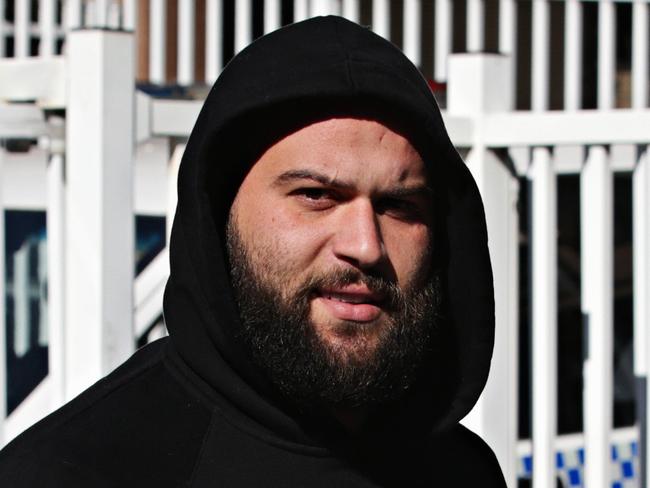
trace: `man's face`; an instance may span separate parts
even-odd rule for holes
[[[387,374],[367,371],[388,367],[396,361],[385,357],[414,353],[421,356],[426,348],[436,301],[431,271],[432,197],[421,156],[406,138],[377,121],[352,118],[334,118],[310,125],[287,136],[270,147],[253,166],[243,182],[233,203],[228,228],[228,242],[234,286],[243,316],[244,328],[255,322],[254,328],[264,328],[269,321],[280,321],[276,329],[251,332],[262,336],[248,339],[261,355],[268,354],[263,343],[279,336],[277,349],[285,344],[284,358],[261,358],[264,363],[291,361],[294,355],[321,355],[335,377],[364,370],[366,376],[355,381],[362,383],[370,381],[367,375]],[[281,329],[292,322],[291,329],[306,329],[298,332],[305,350],[301,354]],[[400,362],[418,362],[418,357],[405,357]]]

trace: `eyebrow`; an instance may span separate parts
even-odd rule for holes
[[[273,183],[273,186],[279,186],[291,182],[299,180],[310,180],[328,187],[346,190],[352,190],[356,187],[353,183],[339,180],[330,177],[322,173],[306,169],[298,169],[285,171],[277,177]],[[412,186],[391,188],[380,192],[382,197],[397,198],[402,198],[416,196],[432,197],[434,192],[429,186],[420,184]]]

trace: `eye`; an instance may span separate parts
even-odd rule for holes
[[[415,202],[408,200],[396,198],[386,198],[376,202],[376,211],[380,214],[384,214],[401,220],[412,221],[422,221],[424,218],[424,210]]]
[[[303,187],[292,191],[290,195],[296,197],[300,203],[306,206],[317,210],[330,208],[335,204],[338,199],[336,194],[332,191],[326,188],[314,187]]]

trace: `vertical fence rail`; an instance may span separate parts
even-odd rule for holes
[[[0,59],[5,57],[6,53],[5,48],[5,39],[7,28],[6,30],[5,9],[5,0],[0,0]],[[2,438],[0,434],[0,442],[2,442]]]
[[[451,52],[452,40],[452,24],[453,4],[451,0],[437,0],[435,4],[435,44],[434,77],[437,82],[445,82],[447,78],[448,57]]]
[[[55,55],[56,35],[55,0],[39,0],[39,10],[38,8],[40,37],[39,48],[38,55],[45,57]]]
[[[14,47],[15,57],[22,58],[29,56],[31,6],[31,2],[28,0],[15,0],[14,9]]]
[[[555,459],[554,444],[557,428],[557,365],[556,361],[557,341],[557,246],[556,238],[557,216],[556,178],[549,148],[537,147],[533,149],[531,168],[532,185],[532,291],[534,299],[532,301],[532,368],[533,414],[532,431],[534,464],[533,469],[533,488],[555,488]]]
[[[298,22],[307,19],[309,15],[309,0],[294,0],[294,22]]]
[[[467,40],[467,52],[481,52],[484,47],[484,21],[485,9],[484,0],[467,0],[467,30],[466,34]]]
[[[211,84],[216,80],[223,64],[221,28],[223,11],[223,0],[206,0],[206,38],[205,42],[206,46],[205,54],[206,58],[205,67],[205,75],[206,83]]]
[[[64,25],[67,32],[71,30],[77,28],[82,25],[81,19],[82,15],[81,0],[65,0],[63,11]]]
[[[375,33],[387,39],[390,39],[390,5],[389,0],[372,0],[372,28]]]
[[[532,37],[532,80],[531,107],[533,111],[543,111],[548,109],[549,69],[549,0],[533,0]]]
[[[247,46],[252,40],[252,0],[235,0],[235,53],[239,52]]]
[[[122,17],[122,28],[126,30],[135,31],[137,24],[137,0],[124,0],[123,4]]]
[[[615,107],[615,97],[616,43],[616,29],[615,6],[612,0],[600,0],[598,14],[598,109],[610,109]]]
[[[647,107],[648,103],[648,88],[649,64],[648,60],[649,52],[649,26],[650,4],[642,0],[635,0],[633,4],[632,39],[632,108],[638,109]]]
[[[195,4],[194,0],[178,0],[178,34],[177,38],[178,46],[178,55],[177,80],[180,85],[191,85],[194,81],[195,62],[194,64],[195,48]]]
[[[417,66],[421,65],[421,26],[420,22],[421,16],[421,0],[405,0],[404,6],[403,25],[403,43],[404,51],[408,58]]]
[[[644,411],[638,412],[636,417],[641,419],[642,439],[640,452],[642,469],[641,486],[647,486],[648,472],[650,465],[650,456],[647,439],[650,399],[650,392],[648,388],[648,357],[650,353],[650,333],[648,329],[650,322],[650,174],[650,147],[646,146],[640,152],[639,156],[633,175],[633,248],[634,270],[633,276],[634,304],[634,369],[637,380],[640,384],[636,391],[638,395],[644,395],[643,399],[637,399],[637,406],[641,408],[645,407]]]
[[[273,31],[279,28],[281,24],[281,5],[279,0],[264,0],[264,33],[268,33]]]
[[[342,16],[346,18],[351,21],[358,23],[360,19],[360,7],[359,0],[342,0]]]
[[[609,488],[611,481],[610,432],[612,427],[613,391],[613,237],[613,180],[606,147],[592,146],[581,174],[581,237],[582,307],[585,323],[586,345],[587,349],[584,367],[584,413],[585,451],[585,485],[591,488]]]
[[[582,88],[582,5],[580,0],[566,0],[565,7],[565,24],[564,37],[565,54],[564,63],[564,110],[577,110],[581,108]]]
[[[149,18],[150,22],[149,53],[149,82],[156,84],[163,84],[165,80],[166,41],[166,0],[149,0],[150,13]]]

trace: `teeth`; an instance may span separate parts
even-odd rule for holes
[[[330,293],[326,295],[327,298],[347,303],[351,303],[355,304],[366,303],[369,301],[361,296],[354,296],[341,294]]]

